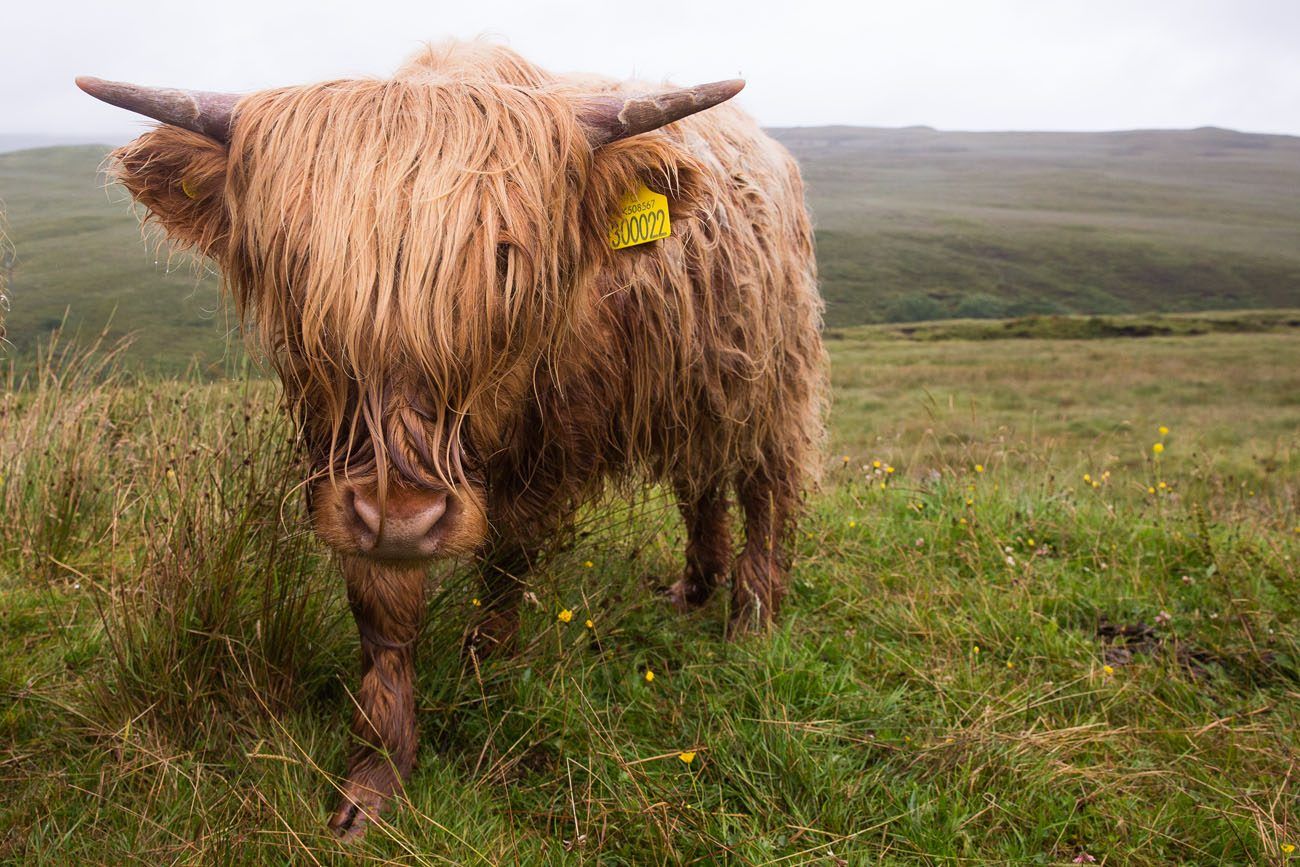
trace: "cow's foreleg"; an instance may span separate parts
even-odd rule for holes
[[[787,590],[788,546],[792,520],[798,507],[798,481],[793,475],[764,468],[743,476],[738,482],[739,498],[745,520],[745,544],[733,570],[732,607],[728,629],[728,636],[766,628],[776,615]]]
[[[481,557],[477,567],[478,581],[475,592],[482,610],[481,615],[466,636],[463,652],[480,657],[508,650],[512,647],[519,624],[518,605],[523,595],[526,577],[532,566],[534,555],[531,548],[514,541],[500,541]]]
[[[414,764],[417,742],[413,688],[413,652],[424,614],[426,570],[422,567],[377,563],[349,557],[342,563],[349,601],[360,635],[362,677],[351,729],[359,744],[350,757],[341,801],[329,824],[339,835],[350,836],[359,833],[399,789]]]
[[[687,484],[677,484],[678,504],[688,531],[685,572],[667,591],[669,599],[679,611],[685,612],[706,602],[719,582],[730,569],[734,555],[727,499],[723,486],[711,483],[701,492],[694,491]]]

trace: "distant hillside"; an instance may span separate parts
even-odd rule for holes
[[[1219,129],[1098,133],[961,133],[919,128],[891,129],[826,127],[771,130],[802,163],[816,220],[824,289],[830,324],[1056,312],[1113,313],[1294,306],[1300,303],[1300,138],[1240,133]]]
[[[815,218],[829,325],[1062,312],[1115,313],[1300,306],[1300,139],[1213,129],[1103,133],[956,133],[921,128],[893,129],[827,127],[771,130],[798,157],[804,168]],[[17,256],[10,285],[9,339],[24,352],[70,310],[72,323],[98,329],[116,308],[115,332],[138,331],[136,358],[172,370],[198,357],[205,365],[222,360],[231,324],[219,303],[214,278],[198,279],[188,261],[178,260],[169,271],[140,240],[139,229],[121,190],[103,190],[97,172],[105,148],[80,145],[0,153],[0,192]]]
[[[101,145],[112,143],[115,137],[106,138],[101,136],[75,135],[15,134],[6,134],[0,133],[0,153],[4,153],[22,150],[62,146]]]

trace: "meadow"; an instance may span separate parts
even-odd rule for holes
[[[404,802],[359,843],[342,846],[324,828],[344,763],[358,643],[330,560],[301,524],[300,472],[270,384],[249,371],[225,381],[140,376],[114,343],[49,346],[0,390],[0,860],[11,863],[420,864],[1285,864],[1300,845],[1300,311],[1200,316],[1066,318],[838,327],[829,332],[835,399],[827,474],[800,529],[791,597],[773,634],[724,642],[725,593],[694,615],[677,617],[654,592],[681,567],[682,532],[674,508],[653,491],[636,504],[594,506],[576,538],[535,576],[518,653],[470,666],[454,651],[475,615],[475,589],[462,570],[440,570],[419,657],[418,713],[424,741]]]

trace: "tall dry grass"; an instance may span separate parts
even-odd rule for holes
[[[277,711],[333,684],[348,655],[340,647],[351,636],[325,560],[302,521],[301,472],[292,437],[270,384],[254,380],[214,385],[197,380],[141,383],[118,364],[126,345],[97,339],[79,349],[55,335],[32,366],[8,368],[0,401],[0,503],[7,518],[0,522],[0,565],[23,580],[84,588],[95,602],[110,663],[92,687],[96,720],[109,732],[145,713],[182,744],[211,748],[232,732],[228,722]]]

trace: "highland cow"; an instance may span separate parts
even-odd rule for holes
[[[812,235],[798,169],[789,154],[728,100],[741,81],[674,91],[545,72],[503,47],[454,43],[425,49],[387,80],[341,80],[234,96],[77,80],[88,94],[164,122],[111,155],[112,173],[174,243],[214,260],[253,341],[279,376],[311,470],[306,486],[313,528],[337,553],[360,636],[362,671],[346,785],[330,824],[342,834],[358,832],[400,788],[416,757],[412,649],[424,615],[426,570],[432,558],[472,557],[481,583],[482,617],[468,643],[470,653],[510,642],[529,567],[571,528],[576,510],[612,483],[662,483],[674,491],[688,531],[684,572],[667,593],[680,609],[700,606],[722,580],[731,579],[729,635],[764,627],[778,611],[786,588],[789,542],[805,491],[820,467],[826,378]],[[643,185],[668,197],[671,234],[649,243],[613,250],[608,232],[625,196]],[[728,511],[733,494],[744,520],[744,548],[734,549]]]

